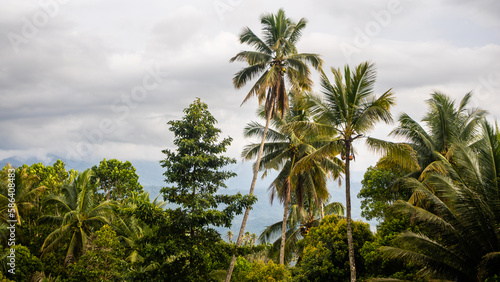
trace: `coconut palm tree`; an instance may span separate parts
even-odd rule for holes
[[[392,122],[391,108],[394,104],[394,98],[390,89],[377,98],[374,93],[374,88],[376,77],[376,73],[374,64],[366,62],[359,65],[353,70],[346,64],[343,74],[340,69],[330,69],[334,76],[333,84],[324,72],[321,76],[321,84],[324,98],[313,95],[307,95],[307,107],[311,112],[316,122],[332,128],[339,135],[331,136],[331,141],[303,160],[305,162],[315,158],[321,158],[325,155],[329,156],[340,151],[341,158],[345,161],[346,212],[351,281],[356,281],[356,276],[351,221],[350,176],[350,163],[355,157],[353,143],[357,140],[366,136],[367,132],[373,129],[376,122],[383,121],[387,123]]]
[[[394,204],[394,210],[411,215],[421,228],[422,233],[404,232],[395,238],[391,247],[383,247],[383,254],[388,258],[402,259],[422,268],[420,272],[426,279],[442,279],[456,281],[483,281],[495,275],[500,275],[498,267],[500,263],[500,201],[500,172],[498,164],[500,164],[500,132],[485,121],[481,121],[480,139],[471,146],[464,142],[450,144],[448,156],[436,155],[437,160],[426,167],[420,179],[406,178],[403,185],[413,189],[414,193],[408,202],[399,201]]]
[[[231,230],[227,232],[226,237],[227,237],[229,242],[232,243],[232,239],[233,239],[234,234]]]
[[[241,51],[229,61],[241,61],[249,64],[234,75],[233,82],[234,86],[239,89],[246,85],[249,81],[258,76],[257,80],[250,90],[243,102],[244,103],[256,95],[261,105],[264,101],[266,112],[266,129],[268,128],[271,119],[275,112],[281,112],[282,117],[288,108],[288,100],[285,82],[289,83],[292,89],[300,89],[307,90],[311,88],[312,83],[308,64],[317,69],[321,68],[322,61],[317,54],[305,53],[298,53],[296,46],[308,21],[303,18],[296,22],[286,16],[285,11],[281,9],[275,14],[265,14],[260,18],[264,33],[262,39],[246,26],[240,35],[240,43],[249,45],[255,49],[254,51]],[[259,169],[260,160],[267,131],[265,130],[263,136],[249,193],[252,196],[255,186]],[[242,239],[250,209],[250,207],[245,211],[236,243],[237,247],[241,245]],[[236,259],[236,255],[233,255],[227,275],[226,282],[230,281]]]
[[[448,96],[440,92],[433,92],[427,103],[430,108],[422,120],[423,125],[420,124],[405,113],[400,115],[398,127],[391,132],[392,136],[405,139],[404,143],[410,146],[412,150],[406,152],[416,156],[411,175],[418,178],[423,169],[433,162],[439,159],[439,155],[443,156],[447,156],[450,149],[454,143],[461,142],[469,146],[476,142],[480,132],[480,123],[486,112],[480,109],[468,107],[472,94],[471,92],[467,93],[458,104]],[[407,159],[395,158],[390,153],[379,162],[379,166],[392,167],[407,167],[410,163]]]
[[[37,205],[39,196],[46,190],[46,186],[39,186],[35,185],[39,182],[39,177],[34,174],[30,174],[27,167],[18,168],[14,168],[8,163],[0,172],[0,213],[4,216],[0,218],[6,222],[9,220],[16,220],[18,225],[22,224],[23,220],[30,210]],[[11,194],[15,201],[12,203],[10,202]],[[15,209],[14,213],[9,212],[7,211],[13,209]],[[13,207],[9,207],[10,203]]]
[[[109,201],[98,202],[91,183],[92,172],[89,169],[79,174],[73,182],[65,184],[62,189],[63,196],[50,195],[44,201],[46,205],[52,204],[58,207],[61,215],[47,215],[42,217],[39,221],[59,224],[61,226],[47,236],[41,248],[42,256],[58,247],[63,243],[68,242],[68,248],[66,253],[65,264],[77,259],[86,243],[89,234],[99,229],[102,225],[106,224],[110,225],[114,215],[113,208],[116,206]]]
[[[326,184],[328,176],[338,177],[343,169],[338,160],[326,158],[319,162],[314,160],[308,163],[307,169],[295,170],[295,165],[304,157],[314,152],[316,148],[324,144],[323,137],[302,127],[302,123],[310,121],[308,112],[301,108],[299,95],[291,93],[290,97],[291,105],[290,110],[283,118],[275,116],[273,120],[273,128],[268,129],[267,141],[264,145],[263,154],[259,168],[265,171],[264,176],[271,170],[279,171],[278,175],[269,187],[272,204],[275,197],[279,198],[284,207],[280,253],[279,260],[281,264],[285,264],[285,248],[288,210],[293,192],[298,207],[302,208],[306,196],[316,201],[318,207],[329,197]],[[244,130],[245,136],[250,137],[254,136],[261,137],[266,128],[260,124],[252,121]],[[259,144],[250,144],[243,149],[242,156],[246,159],[253,159],[258,152]],[[265,118],[265,109],[262,108],[259,113],[260,117]]]

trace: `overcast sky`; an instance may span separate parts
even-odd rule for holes
[[[299,52],[320,53],[325,63],[325,68],[356,64],[368,60],[376,63],[378,72],[377,90],[379,94],[392,87],[398,100],[393,116],[405,111],[418,120],[425,110],[425,101],[435,89],[458,99],[471,90],[475,91],[474,105],[490,110],[492,119],[500,116],[500,2],[492,0],[478,1],[375,1],[365,0],[343,1],[257,1],[227,0],[205,1],[56,0],[32,1],[4,0],[0,13],[0,160],[10,157],[46,159],[47,155],[97,162],[104,158],[157,161],[163,158],[161,150],[172,146],[172,133],[168,131],[167,121],[181,118],[183,109],[199,96],[208,105],[224,135],[235,139],[228,154],[239,159],[242,147],[250,141],[242,138],[242,129],[250,120],[255,120],[256,100],[239,107],[249,88],[237,90],[232,87],[232,76],[245,64],[228,62],[238,51],[252,49],[238,43],[238,34],[245,25],[260,34],[260,17],[263,13],[276,12],[281,6],[292,19],[306,18],[309,22],[298,45]],[[361,147],[354,169],[359,171],[376,162],[377,157],[367,153]],[[370,134],[384,139],[393,126],[380,125]]]

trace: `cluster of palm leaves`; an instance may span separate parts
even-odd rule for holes
[[[9,169],[15,170],[15,204],[17,227],[28,224],[30,232],[37,226],[45,225],[54,228],[52,232],[46,236],[39,251],[42,257],[54,251],[64,249],[65,255],[65,264],[76,262],[89,243],[90,236],[106,224],[114,228],[123,244],[127,247],[128,254],[127,258],[131,263],[140,259],[133,245],[136,240],[147,232],[131,214],[125,212],[134,209],[134,204],[140,202],[150,202],[148,193],[136,194],[120,202],[107,200],[102,202],[95,193],[95,185],[91,182],[92,170],[87,170],[77,175],[70,174],[62,185],[60,191],[48,191],[45,186],[38,186],[39,180],[37,175],[29,173],[27,167],[13,168],[8,164],[0,173],[0,211],[4,211],[0,220],[0,230],[2,245],[7,243],[6,222],[12,218],[6,218],[8,205],[7,190],[7,181]],[[155,199],[152,204],[161,207],[166,204]],[[17,238],[19,243],[30,240],[30,238]],[[30,234],[34,237],[41,234]]]
[[[500,188],[499,184],[500,168],[500,131],[484,119],[484,110],[467,108],[471,93],[466,94],[458,105],[444,94],[434,93],[428,102],[430,110],[423,120],[425,128],[406,115],[401,115],[398,126],[392,133],[406,138],[406,145],[412,148],[415,158],[414,172],[400,181],[399,185],[412,189],[414,193],[408,201],[399,201],[394,204],[395,211],[407,214],[420,226],[421,233],[406,231],[395,238],[391,246],[382,248],[383,254],[388,258],[403,259],[421,267],[420,274],[427,279],[435,278],[453,281],[482,281],[499,273],[500,257]]]
[[[309,129],[306,125],[313,122],[310,113],[304,106],[304,98],[291,92],[290,97],[290,109],[283,118],[275,116],[272,121],[272,126],[268,130],[259,168],[264,171],[263,178],[272,170],[277,170],[278,174],[269,187],[271,204],[277,196],[284,209],[283,220],[266,228],[259,238],[264,242],[269,242],[273,234],[280,232],[282,237],[276,241],[271,252],[279,251],[279,263],[288,263],[293,254],[297,252],[296,243],[304,234],[304,230],[308,229],[318,222],[317,214],[321,218],[324,214],[324,206],[329,196],[327,185],[328,177],[338,178],[343,170],[343,163],[333,155],[320,159],[322,160],[310,159],[305,163],[303,160],[329,141],[330,136],[321,134],[317,131]],[[251,122],[244,128],[245,137],[257,137],[262,138],[265,127],[257,122]],[[257,155],[260,144],[250,144],[243,149],[242,156],[246,159],[251,160]],[[265,118],[265,111],[262,107],[258,113],[261,118]],[[342,208],[337,208],[338,214],[343,214]],[[337,207],[341,207],[341,203],[333,203]]]

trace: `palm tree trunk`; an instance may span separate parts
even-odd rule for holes
[[[266,114],[267,114],[266,118],[266,124],[259,149],[258,156],[254,168],[254,173],[249,193],[249,195],[253,195],[254,190],[256,182],[258,175],[259,167],[261,160],[264,146],[272,114],[274,110],[274,103],[271,103],[269,110]],[[241,226],[238,237],[236,243],[236,247],[241,246],[243,236],[248,218],[250,210],[249,206],[245,211]],[[236,256],[233,255],[226,277],[225,282],[230,282],[232,274],[236,260]]]
[[[350,187],[350,157],[351,141],[346,139],[345,146],[346,146],[345,151],[345,166],[346,188],[346,212],[347,230],[347,234],[349,254],[350,271],[351,277],[351,282],[356,282],[356,272],[354,252],[352,231],[351,220],[351,210]]]
[[[321,211],[320,215],[320,219],[321,221],[324,217],[324,204],[322,199],[320,199],[320,210],[321,208],[320,212]]]
[[[287,185],[287,186],[284,205],[284,211],[282,225],[282,234],[281,239],[280,254],[279,263],[283,265],[285,264],[284,261],[285,250],[286,236],[286,230],[287,222],[288,208],[290,201],[290,197],[291,189],[290,178]]]

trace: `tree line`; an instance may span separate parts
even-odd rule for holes
[[[138,281],[231,281],[387,281],[427,281],[433,279],[452,281],[495,281],[499,280],[500,246],[499,211],[500,133],[497,126],[487,121],[487,111],[468,106],[473,93],[467,93],[458,103],[445,94],[434,91],[427,100],[428,110],[420,122],[403,113],[398,117],[391,135],[404,141],[396,142],[373,138],[369,135],[378,122],[393,123],[391,111],[396,102],[391,89],[375,94],[376,66],[370,62],[323,71],[323,62],[318,54],[298,52],[296,46],[307,23],[307,19],[291,20],[281,8],[277,13],[261,16],[262,36],[257,36],[250,28],[243,28],[239,41],[255,50],[238,52],[231,60],[247,64],[232,79],[237,90],[255,79],[243,103],[256,96],[260,106],[256,116],[265,122],[251,121],[243,130],[246,137],[259,137],[261,142],[248,144],[241,153],[246,160],[255,160],[249,194],[225,195],[226,180],[237,175],[226,168],[236,160],[224,155],[233,140],[229,137],[220,139],[221,130],[216,127],[217,122],[201,99],[197,99],[185,109],[183,119],[168,121],[169,129],[174,135],[175,150],[162,150],[166,158],[160,161],[167,186],[161,189],[162,199],[152,199],[143,189],[131,163],[104,159],[100,164],[82,172],[68,171],[60,160],[50,166],[35,164],[13,168],[8,164],[0,173],[0,246],[0,261],[6,262],[8,252],[8,176],[15,169],[16,247],[18,274],[10,275],[2,262],[4,279],[19,281],[34,279],[49,281]],[[253,193],[259,173],[266,177],[272,171],[277,171],[269,189],[271,201],[278,200],[284,207],[283,220],[264,228],[258,239],[244,231],[253,204],[257,200]],[[376,218],[380,222],[374,235],[367,224],[351,219],[350,164],[360,157],[355,150],[362,141],[383,157],[365,173],[359,197],[362,201],[362,214],[366,219]],[[239,234],[227,233],[228,241],[224,241],[214,227],[230,228],[235,215],[244,214]],[[333,181],[340,181],[346,188],[345,204],[330,197],[327,184]],[[313,91],[311,74],[313,69],[319,72],[321,94]]]

